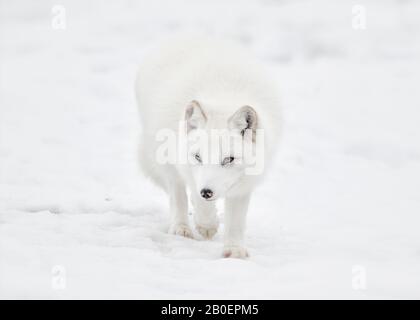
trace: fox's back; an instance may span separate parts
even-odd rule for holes
[[[279,109],[277,95],[265,73],[261,65],[249,56],[244,48],[228,42],[205,39],[185,39],[174,41],[160,48],[157,53],[145,60],[138,73],[136,88],[137,97],[143,125],[143,133],[153,135],[161,128],[177,129],[179,121],[184,118],[185,108],[190,101],[197,100],[202,104],[210,116],[214,113],[228,116],[232,114],[240,107],[244,105],[251,105],[258,112],[262,124],[270,131],[275,130],[278,124],[272,126],[271,122],[279,120]]]

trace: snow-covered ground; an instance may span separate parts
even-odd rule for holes
[[[193,0],[171,1],[60,1],[66,10],[66,30],[51,27],[53,1],[14,1],[0,0],[0,298],[144,298],[420,298],[420,1],[337,1],[287,0],[213,1]],[[166,234],[168,209],[165,195],[140,175],[136,160],[136,138],[139,126],[133,91],[135,72],[145,50],[157,40],[175,33],[191,30],[220,35],[240,41],[270,66],[279,83],[283,101],[285,125],[281,149],[270,174],[254,195],[250,209],[246,241],[252,257],[247,260],[221,259],[221,232],[212,241],[185,239]],[[353,5],[363,5],[367,14],[366,29],[352,29]]]

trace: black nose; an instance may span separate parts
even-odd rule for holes
[[[212,190],[208,189],[202,189],[200,192],[201,196],[206,199],[208,199],[212,197],[213,195],[213,194]]]

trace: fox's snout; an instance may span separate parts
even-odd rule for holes
[[[203,188],[200,192],[200,194],[204,199],[209,200],[213,197],[213,191],[207,188]]]

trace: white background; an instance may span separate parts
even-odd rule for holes
[[[290,298],[420,298],[420,1],[332,1],[288,0],[212,1],[194,0],[172,1],[12,1],[0,0],[0,298]],[[140,175],[136,159],[139,124],[133,89],[136,70],[147,48],[161,38],[193,30],[241,41],[252,52],[268,64],[279,83],[285,121],[280,151],[266,181],[256,191],[250,208],[246,240],[251,256],[248,260],[221,259],[221,232],[211,241],[186,239],[166,234],[168,210],[166,196]],[[66,8],[66,30],[52,28],[52,9],[58,3]],[[352,28],[353,5],[364,5],[366,9],[366,30]]]

